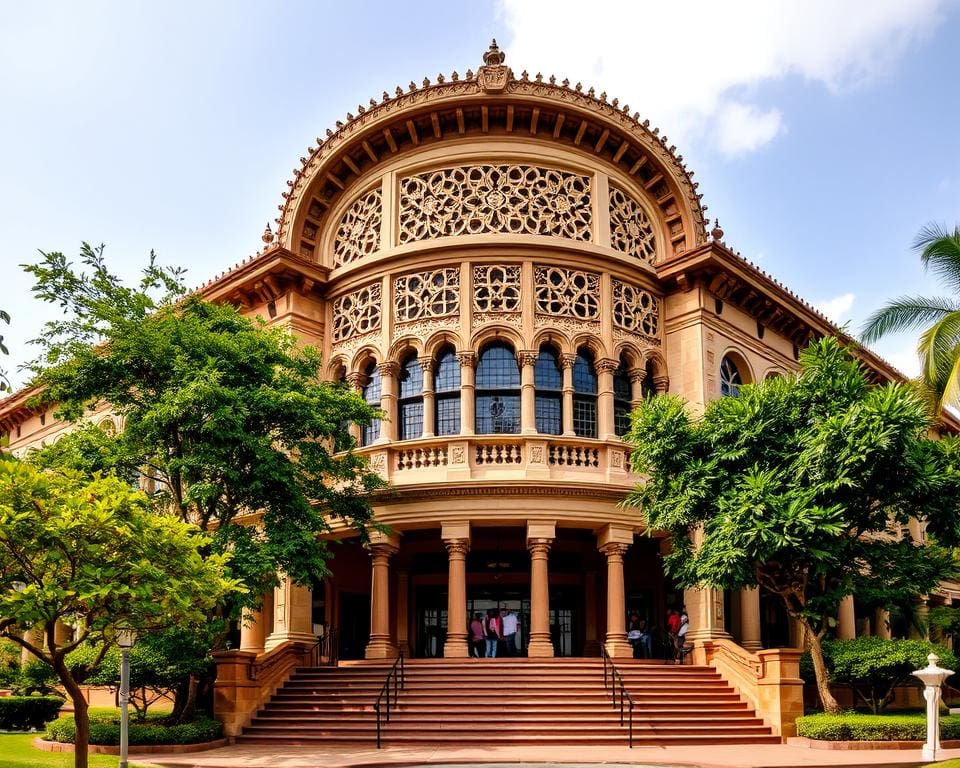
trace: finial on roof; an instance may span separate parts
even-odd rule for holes
[[[505,58],[505,53],[500,50],[495,39],[492,39],[489,49],[483,54],[483,60],[485,65],[490,66],[494,66],[503,65]]]
[[[262,240],[265,244],[269,245],[273,243],[274,239],[274,234],[268,221],[262,236]]]
[[[713,228],[711,232],[711,236],[715,242],[721,242],[724,235],[722,228],[720,227],[718,219],[715,219]]]

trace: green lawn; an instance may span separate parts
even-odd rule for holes
[[[33,768],[38,766],[48,768],[71,768],[74,764],[74,752],[46,752],[33,747],[32,742],[39,735],[34,733],[17,734],[0,734],[0,752],[3,768]],[[119,760],[118,756],[90,754],[89,759],[89,768],[117,768]],[[131,767],[138,765],[134,763],[129,763]]]

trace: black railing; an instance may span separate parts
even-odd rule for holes
[[[310,661],[312,667],[327,666],[336,666],[338,662],[339,650],[336,627],[327,627],[323,636],[319,637],[312,649]]]
[[[381,749],[382,714],[383,706],[385,701],[385,722],[389,724],[391,713],[391,690],[393,707],[397,705],[399,691],[405,688],[404,660],[402,648],[399,654],[387,676],[374,705],[377,718],[377,727],[376,731],[377,749]]]
[[[621,673],[615,666],[608,654],[605,647],[601,644],[600,648],[603,665],[604,687],[608,689],[611,695],[612,707],[616,711],[619,701],[620,719],[620,726],[624,726],[625,716],[625,700],[628,704],[628,747],[632,749],[633,733],[633,722],[634,702],[624,683]]]

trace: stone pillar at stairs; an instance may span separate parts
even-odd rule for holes
[[[442,523],[441,535],[448,552],[448,615],[446,639],[442,653],[445,658],[467,658],[470,654],[467,640],[468,630],[466,607],[466,556],[470,546],[470,524],[466,521]]]
[[[555,537],[555,521],[527,521],[527,546],[531,556],[531,602],[530,635],[527,651],[529,657],[553,657],[554,653],[549,624],[549,578],[548,557],[550,548]]]
[[[295,583],[287,575],[282,575],[279,585],[274,590],[273,630],[264,642],[266,652],[287,641],[297,641],[312,645],[317,641],[312,631],[312,593],[310,589]]]
[[[761,638],[760,611],[760,596],[758,587],[740,589],[740,643],[744,649],[754,652],[760,650],[764,647]]]
[[[633,658],[633,648],[626,638],[626,606],[623,558],[633,541],[633,528],[626,526],[618,526],[610,524],[602,528],[598,535],[598,548],[607,558],[607,607],[605,647],[610,658]]]
[[[390,558],[399,550],[399,537],[395,534],[390,535],[379,533],[373,533],[368,547],[372,561],[370,638],[365,650],[365,658],[370,659],[393,658],[397,655],[397,649],[391,639],[389,623],[390,610],[389,567]]]

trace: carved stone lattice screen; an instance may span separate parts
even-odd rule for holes
[[[555,267],[537,266],[535,270],[536,312],[545,315],[572,317],[581,320],[594,320],[599,318],[600,306],[600,279],[598,274]]]
[[[591,240],[592,225],[590,177],[559,170],[527,165],[477,165],[442,169],[403,178],[400,182],[399,223],[399,240],[401,244],[440,237],[492,233],[545,235],[584,241]]]
[[[395,315],[396,321],[402,323],[427,318],[444,317],[458,313],[460,306],[460,268],[452,267],[401,276],[396,278],[394,283]]]
[[[630,284],[614,279],[613,284],[613,314],[615,326],[630,332],[656,338],[659,330],[659,302],[655,296],[648,292]]]
[[[520,266],[479,265],[473,267],[473,308],[475,312],[488,313],[505,312],[509,313],[521,311],[521,297]]]
[[[338,266],[355,261],[371,254],[379,249],[382,214],[381,190],[377,188],[358,198],[344,214],[338,227],[334,245],[334,265]]]
[[[656,261],[656,239],[650,219],[642,206],[624,191],[611,184],[610,189],[610,221],[611,247],[652,264]]]
[[[379,329],[381,325],[381,309],[382,297],[381,284],[376,282],[340,297],[333,302],[333,329],[332,338],[335,343]]]

